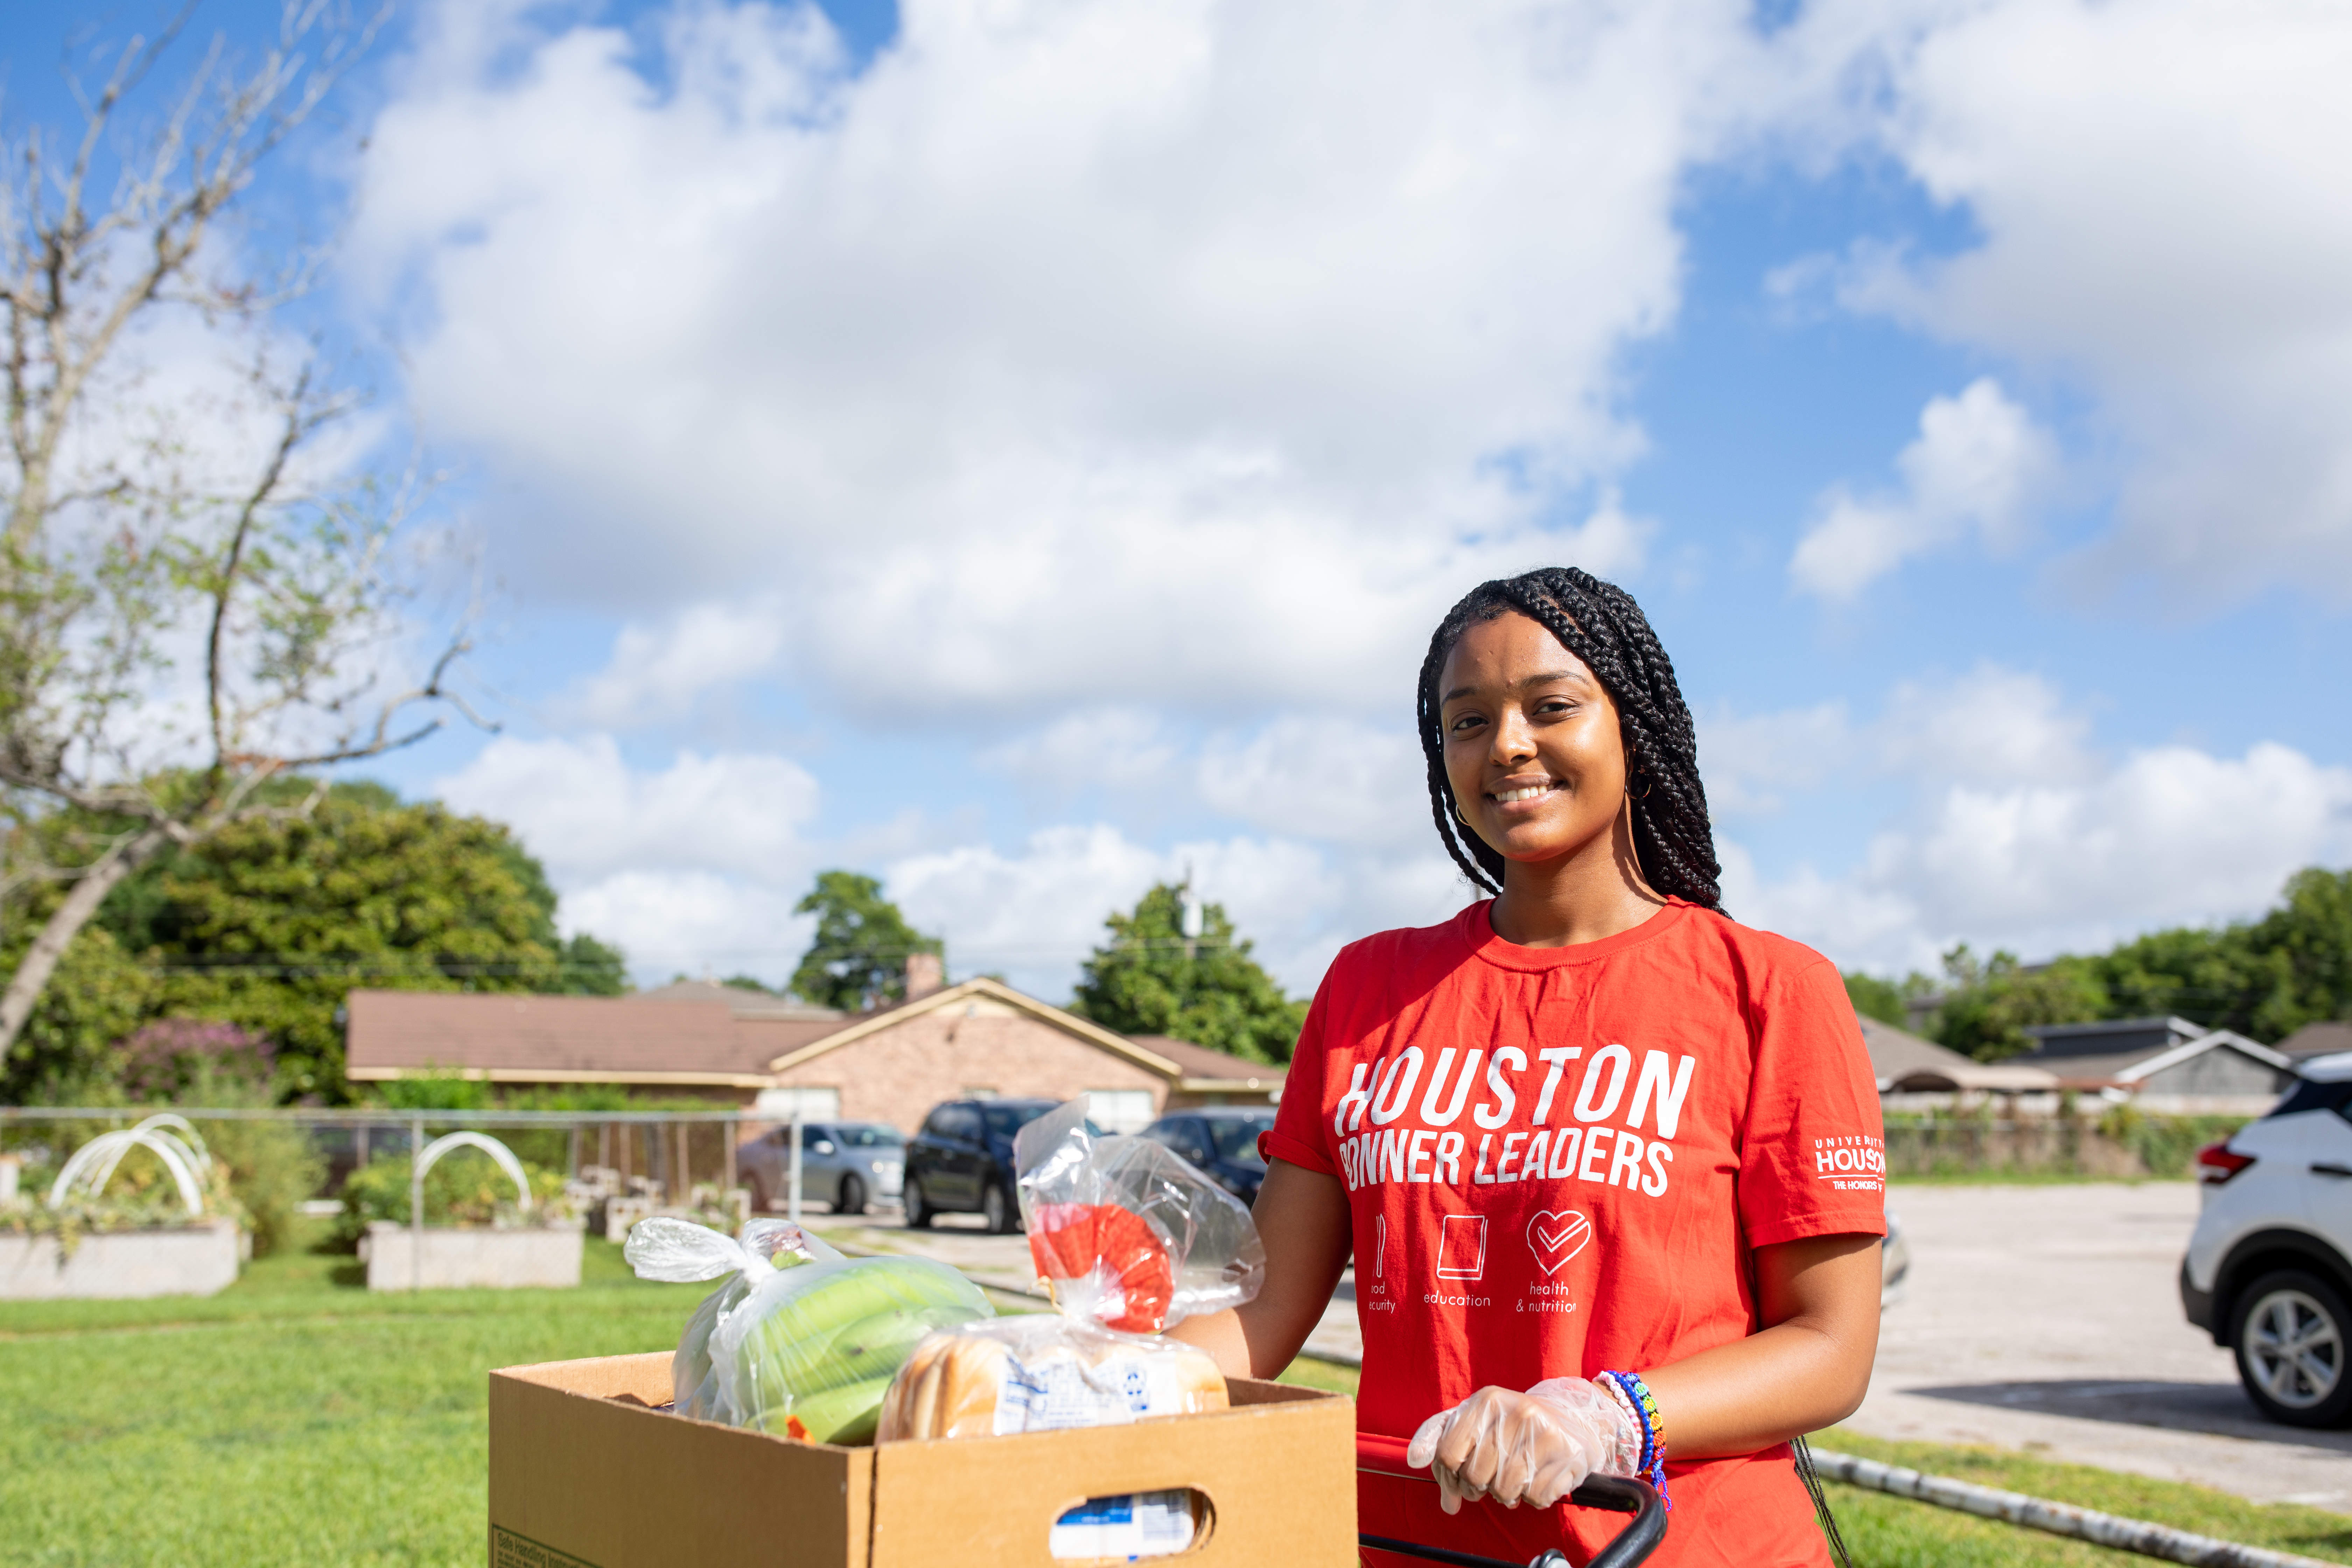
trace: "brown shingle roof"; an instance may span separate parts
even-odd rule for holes
[[[1934,1091],[1988,1089],[2000,1092],[2054,1091],[2060,1081],[2051,1071],[2008,1063],[1987,1065],[1866,1015],[1857,1017],[1881,1092],[1909,1089]]]
[[[719,1084],[755,1088],[770,1081],[779,1059],[840,1035],[858,1036],[887,1024],[889,1015],[948,1005],[967,991],[994,993],[1078,1032],[1104,1049],[1124,1048],[1122,1037],[987,981],[976,981],[912,1003],[858,1016],[798,1016],[735,1005],[731,998],[694,999],[685,986],[666,987],[657,1005],[630,1005],[630,999],[358,990],[348,998],[347,1072],[355,1080],[383,1079],[429,1068],[457,1071],[512,1082],[586,1081]],[[1132,1047],[1175,1067],[1184,1082],[1280,1087],[1286,1068],[1224,1055],[1182,1040],[1150,1035],[1132,1037]]]
[[[1245,1083],[1254,1079],[1265,1088],[1279,1086],[1286,1076],[1287,1067],[1256,1062],[1221,1053],[1192,1043],[1163,1036],[1129,1037],[1143,1048],[1176,1063],[1187,1079]]]
[[[2284,1056],[2297,1059],[2352,1051],[2352,1023],[2337,1022],[2321,1022],[2305,1025],[2273,1047]]]
[[[347,1071],[355,1079],[387,1078],[429,1067],[474,1073],[510,1081],[764,1082],[769,1059],[840,1027],[830,1020],[740,1019],[726,1004],[682,1002],[656,1006],[628,1006],[612,998],[355,990],[348,997]]]
[[[728,1006],[738,1017],[776,1018],[801,1021],[841,1021],[847,1016],[838,1010],[814,1005],[794,998],[705,981],[682,980],[654,989],[631,993],[623,999],[635,1003],[719,1003]]]

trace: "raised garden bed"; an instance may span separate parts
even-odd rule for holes
[[[0,1231],[0,1300],[131,1299],[173,1295],[210,1296],[237,1279],[245,1237],[234,1220],[222,1219],[181,1226],[134,1229],[82,1235],[68,1252],[55,1234],[26,1235]]]
[[[583,1229],[578,1223],[509,1227],[426,1226],[420,1233],[391,1221],[375,1221],[359,1245],[369,1289],[575,1288],[581,1280]],[[422,1238],[421,1256],[415,1245]]]

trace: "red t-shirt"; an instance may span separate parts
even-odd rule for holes
[[[1407,1439],[1426,1418],[1487,1384],[1523,1389],[1550,1376],[1646,1371],[1753,1332],[1752,1247],[1837,1233],[1883,1234],[1884,1144],[1874,1074],[1840,975],[1819,953],[1678,900],[1634,929],[1584,945],[1531,950],[1497,938],[1482,902],[1439,927],[1386,931],[1349,946],[1336,958],[1310,1009],[1266,1147],[1271,1156],[1341,1178],[1349,1190],[1364,1356],[1358,1425],[1366,1435]],[[1674,1507],[1657,1568],[1830,1563],[1786,1445],[1744,1458],[1675,1462],[1669,1409],[1667,1476]],[[1433,1480],[1384,1463],[1360,1475],[1360,1527],[1364,1531],[1523,1562],[1555,1545],[1583,1563],[1625,1519],[1574,1508],[1507,1510],[1482,1500],[1444,1516]]]

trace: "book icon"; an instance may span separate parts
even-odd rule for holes
[[[1486,1244],[1487,1218],[1479,1215],[1443,1215],[1436,1274],[1440,1280],[1476,1280],[1482,1278]]]

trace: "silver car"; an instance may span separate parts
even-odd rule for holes
[[[875,1199],[898,1199],[901,1192],[905,1164],[905,1136],[889,1125],[866,1122],[803,1123],[802,1194],[803,1202],[824,1203],[836,1214],[865,1214]],[[738,1147],[738,1165],[743,1181],[751,1192],[755,1213],[785,1206],[789,1198],[791,1128],[782,1126]]]

